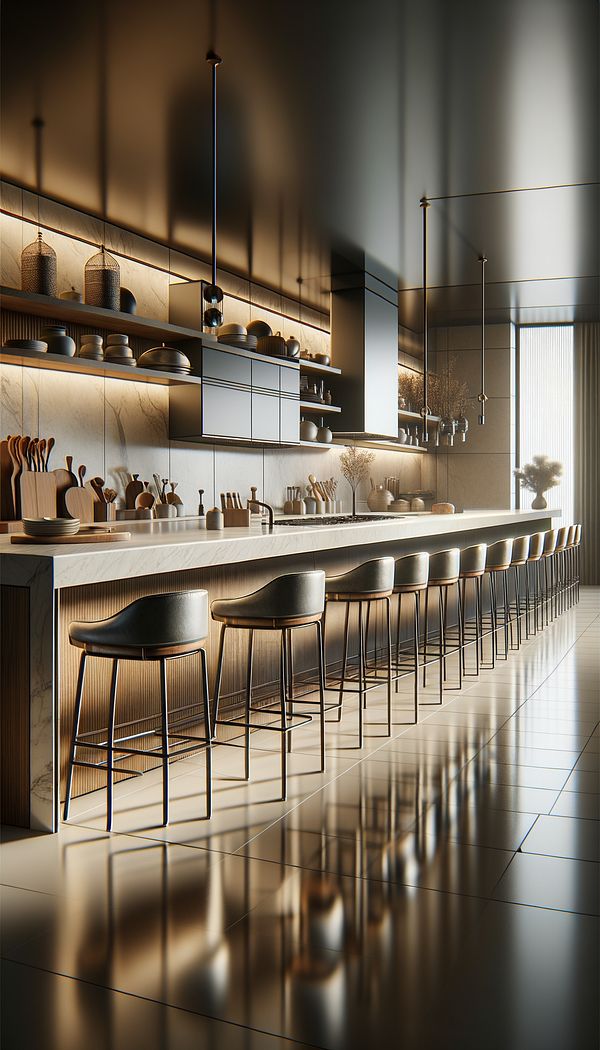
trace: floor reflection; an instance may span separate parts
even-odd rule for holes
[[[331,760],[325,777],[313,771],[318,741],[307,735],[290,757],[290,800],[276,801],[279,755],[256,747],[256,784],[241,784],[232,748],[219,761],[213,822],[196,818],[201,763],[182,764],[173,781],[173,827],[161,830],[151,820],[160,802],[160,781],[149,776],[140,790],[122,784],[116,808],[117,834],[100,831],[103,799],[82,799],[76,821],[55,837],[8,834],[2,850],[4,1045],[72,1048],[143,1046],[147,1050],[198,1046],[290,1049],[297,1043],[342,1050],[368,1046],[593,1047],[598,966],[598,836],[585,827],[592,819],[557,814],[590,797],[600,759],[597,713],[577,705],[579,694],[567,684],[560,691],[561,718],[553,719],[551,691],[545,691],[541,729],[535,709],[537,684],[521,685],[543,651],[549,667],[559,667],[576,631],[586,640],[577,667],[583,672],[597,658],[588,640],[600,641],[600,609],[584,596],[572,614],[573,631],[530,641],[511,657],[516,679],[504,683],[511,696],[487,697],[485,679],[389,742],[374,735],[359,759],[341,755],[344,726],[331,739]],[[368,716],[376,723],[385,702],[369,698]],[[526,746],[518,739],[524,719],[531,728]],[[35,1017],[27,1005],[34,993],[39,1003]],[[548,745],[548,719],[556,746]]]

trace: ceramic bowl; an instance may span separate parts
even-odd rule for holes
[[[191,364],[187,356],[182,352],[174,348],[168,347],[163,344],[150,349],[144,352],[137,361],[140,368],[153,368],[158,370],[166,368],[173,368],[191,370]]]
[[[266,321],[258,320],[251,321],[247,327],[248,334],[252,335],[257,339],[273,335],[271,328]]]
[[[243,324],[232,322],[234,323],[228,323],[220,326],[218,330],[218,337],[237,336],[247,336],[247,329]]]

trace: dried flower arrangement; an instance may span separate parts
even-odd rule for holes
[[[549,489],[558,486],[563,473],[563,467],[560,462],[551,460],[545,455],[537,455],[533,457],[533,462],[515,470],[514,475],[520,482],[522,487],[536,493],[536,497],[532,503],[532,509],[543,509],[547,507],[547,502],[543,494]]]
[[[344,450],[340,456],[339,462],[341,473],[351,486],[352,492],[352,514],[356,514],[356,492],[358,485],[368,477],[369,473],[369,468],[375,457],[374,453],[354,446],[350,446]]]
[[[448,355],[446,367],[439,373],[430,372],[428,380],[428,399],[431,413],[450,420],[455,419],[466,413],[468,403],[472,398],[467,383],[460,381],[456,375],[456,355]],[[423,375],[418,372],[402,368],[399,373],[399,392],[412,411],[420,412],[423,404]]]

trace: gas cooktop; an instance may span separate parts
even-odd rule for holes
[[[317,525],[322,526],[333,525],[362,523],[375,521],[394,520],[404,517],[404,515],[395,514],[391,515],[379,514],[357,514],[359,515],[323,516],[304,516],[293,518],[275,519],[275,525],[296,526],[310,526]]]

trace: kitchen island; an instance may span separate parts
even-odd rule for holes
[[[250,529],[234,528],[209,533],[195,520],[123,524],[132,537],[120,543],[26,546],[13,545],[6,535],[0,541],[2,620],[2,700],[2,821],[49,832],[59,829],[59,803],[75,693],[78,653],[68,644],[68,624],[75,619],[99,619],[110,615],[140,596],[172,590],[205,587],[211,599],[247,593],[282,573],[318,567],[335,574],[383,553],[397,557],[417,550],[432,551],[539,531],[550,527],[553,512],[488,510],[448,515],[417,514],[357,523],[307,525],[294,528],[276,524],[270,532],[258,519]],[[151,666],[133,664],[124,669],[118,720],[144,721],[156,709],[158,681]],[[245,671],[241,638],[225,669],[223,709],[234,708],[241,695]],[[109,661],[95,660],[87,683],[94,700],[86,705],[91,718],[101,718],[108,684]],[[256,681],[267,689],[276,681],[277,655],[269,639],[260,639],[256,648]],[[174,704],[186,702],[197,690],[195,658],[175,669],[171,692]],[[83,793],[100,786],[104,778],[94,770],[78,770],[76,792]],[[299,643],[295,667],[300,676],[312,672],[310,650]],[[339,643],[339,623],[328,624],[328,657],[335,662]],[[215,667],[217,630],[208,638],[209,667]]]

